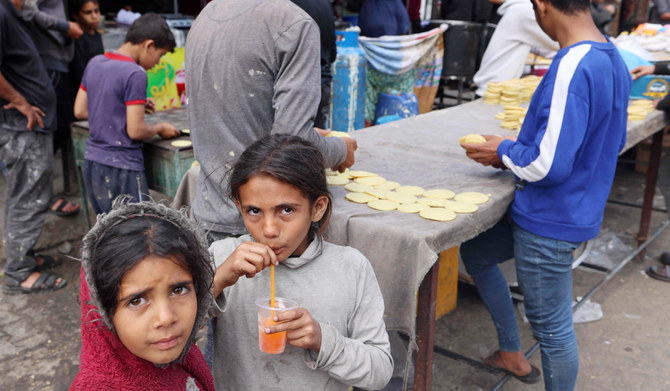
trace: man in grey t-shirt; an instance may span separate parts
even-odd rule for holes
[[[219,0],[210,3],[202,10],[189,32],[186,44],[187,91],[189,124],[196,159],[201,165],[196,197],[192,207],[193,214],[217,239],[222,234],[241,234],[246,231],[236,207],[228,198],[226,174],[231,163],[250,145],[259,138],[272,133],[288,133],[300,136],[315,144],[323,153],[328,166],[342,170],[354,164],[355,139],[322,138],[313,128],[320,97],[320,40],[318,27],[312,19],[296,5],[287,0]]]

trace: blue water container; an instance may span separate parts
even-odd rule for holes
[[[375,113],[375,117],[378,124],[380,118],[392,115],[396,115],[402,118],[406,118],[418,115],[419,111],[417,96],[413,93],[393,91],[390,93],[380,93]]]
[[[365,104],[365,55],[363,51],[358,45],[359,29],[352,29],[343,31],[336,31],[337,58],[332,68],[333,80],[331,94],[330,114],[326,123],[329,128],[333,130],[347,132],[363,128],[365,124],[364,114]]]

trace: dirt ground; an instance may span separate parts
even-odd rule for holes
[[[670,345],[667,338],[669,284],[651,279],[643,272],[648,266],[657,264],[656,258],[663,251],[670,251],[670,228],[648,247],[645,257],[631,262],[603,286],[591,299],[602,306],[603,319],[576,325],[580,351],[580,369],[577,390],[670,390]],[[73,247],[64,266],[54,270],[69,282],[64,289],[46,294],[9,296],[0,293],[0,390],[67,390],[77,371],[80,347],[79,310],[79,263],[76,259],[79,254],[80,240],[87,230],[82,213],[74,217],[60,218],[50,214],[37,247],[46,253],[55,254],[66,241]],[[460,285],[458,308],[437,322],[436,345],[450,354],[451,358],[436,353],[433,371],[433,390],[489,390],[502,376],[480,367],[481,358],[497,348],[494,328],[486,310],[471,286]],[[612,233],[626,245],[631,246],[638,228],[640,208],[609,203],[606,210],[603,231]],[[641,205],[644,176],[622,167],[618,172],[610,199]],[[574,271],[574,296],[582,296],[604,278],[605,274],[581,267]],[[542,383],[528,386],[512,378],[501,390],[543,390]],[[530,348],[534,342],[530,327],[519,318],[524,349]],[[658,211],[653,213],[652,232],[666,219],[665,213]],[[617,264],[628,254],[615,248],[608,256]],[[4,205],[5,178],[0,178],[0,203]],[[57,173],[54,190],[61,192],[63,187],[61,175]],[[531,361],[540,367],[539,351],[532,356]],[[666,207],[658,195],[655,206],[660,210]],[[76,193],[67,197],[74,201],[79,200]],[[4,267],[4,259],[0,259],[0,267]]]

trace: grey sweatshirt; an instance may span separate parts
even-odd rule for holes
[[[49,70],[56,70],[62,72],[69,72],[68,65],[72,59],[74,54],[74,48],[73,41],[67,35],[69,28],[69,23],[66,18],[64,4],[62,0],[24,0],[23,5],[22,16],[24,20],[30,23],[34,27],[30,31],[31,36],[44,63],[45,67]]]
[[[225,289],[216,300],[211,313],[219,316],[214,319],[214,350],[213,371],[216,390],[292,390],[303,391],[326,390],[348,390],[349,385],[365,389],[382,389],[390,379],[393,367],[388,337],[383,319],[384,307],[383,298],[371,265],[360,252],[350,247],[338,246],[315,238],[301,257],[291,257],[279,264],[275,271],[276,296],[296,300],[300,308],[305,308],[320,325],[322,333],[322,345],[319,353],[287,345],[284,353],[276,355],[261,353],[258,347],[257,311],[254,302],[256,298],[270,297],[270,272],[266,270],[249,279],[242,276],[235,285]],[[248,235],[214,242],[209,249],[218,267],[242,242],[254,240]]]
[[[318,26],[306,13],[288,0],[218,0],[208,4],[199,15],[189,32],[186,43],[187,95],[189,100],[188,115],[195,156],[201,165],[197,195],[192,208],[194,216],[209,229],[223,233],[244,233],[245,229],[234,204],[227,198],[228,182],[225,175],[233,161],[253,142],[271,133],[287,133],[300,136],[314,143],[322,152],[329,167],[342,163],[346,156],[346,148],[341,139],[322,137],[312,129],[320,98],[320,42]]]

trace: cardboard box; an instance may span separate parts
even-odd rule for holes
[[[641,77],[633,82],[631,87],[630,98],[633,99],[654,99],[652,100],[660,99],[666,96],[670,89],[670,76],[662,75],[647,75]]]

